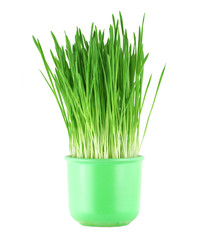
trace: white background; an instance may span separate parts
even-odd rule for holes
[[[1,240],[19,239],[23,240],[68,239],[123,239],[158,239],[195,239],[200,240],[205,239],[205,131],[205,106],[205,19],[203,1],[174,0],[170,1],[149,0],[137,1],[88,1],[70,0],[46,1],[41,0],[29,1],[9,1],[3,0],[0,4],[0,236]],[[38,36],[50,63],[49,49],[54,47],[50,34],[51,30],[55,33],[61,44],[64,44],[64,29],[73,42],[76,26],[80,27],[88,37],[92,21],[101,29],[107,29],[112,20],[111,16],[112,12],[117,16],[120,9],[122,12],[125,26],[132,38],[132,32],[137,30],[145,11],[146,15],[144,31],[144,39],[145,51],[151,53],[145,69],[146,80],[152,71],[153,77],[149,99],[146,104],[147,108],[144,113],[144,122],[152,100],[155,88],[161,71],[166,62],[167,67],[145,139],[141,153],[145,158],[143,165],[141,208],[140,213],[136,220],[126,227],[108,228],[99,228],[83,227],[73,220],[69,214],[68,207],[66,164],[64,156],[68,154],[68,140],[65,127],[57,105],[52,94],[40,74],[39,69],[44,70],[40,56],[32,40],[32,35]]]

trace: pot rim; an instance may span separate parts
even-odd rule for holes
[[[67,155],[66,157],[65,155],[65,160],[69,161],[85,163],[93,163],[97,164],[104,163],[128,163],[140,161],[144,160],[144,156],[140,155],[136,156],[138,157],[122,158],[110,158],[104,159],[100,158],[98,159],[92,158],[94,159],[90,158],[77,158],[70,156],[72,155]]]

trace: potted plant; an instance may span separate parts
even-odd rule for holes
[[[51,32],[55,45],[56,55],[50,51],[55,67],[54,73],[50,68],[45,57],[39,40],[32,37],[40,53],[47,73],[47,77],[42,73],[44,78],[57,101],[59,107],[68,132],[70,155],[65,157],[67,161],[68,171],[69,206],[72,217],[83,225],[94,226],[121,226],[129,223],[138,216],[140,201],[141,171],[143,156],[139,155],[140,148],[144,138],[152,111],[165,69],[162,71],[142,137],[140,142],[140,124],[141,114],[152,77],[151,75],[144,90],[142,92],[144,67],[148,57],[143,50],[143,32],[144,18],[138,33],[138,40],[134,33],[134,44],[129,43],[127,32],[123,25],[121,13],[118,21],[112,16],[113,23],[109,28],[109,37],[105,40],[103,31],[99,30],[92,23],[89,42],[78,27],[77,29],[73,46],[65,32],[66,47],[60,46],[54,34]]]

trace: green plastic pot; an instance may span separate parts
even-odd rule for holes
[[[69,207],[71,215],[78,222],[83,225],[89,226],[110,227],[127,225],[136,218],[139,212],[140,202],[141,175],[141,171],[143,156],[139,156],[135,158],[117,159],[87,159],[73,158],[69,156],[66,156],[68,172]]]

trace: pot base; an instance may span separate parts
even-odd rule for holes
[[[129,221],[127,222],[117,223],[113,224],[100,224],[98,223],[94,224],[96,223],[83,222],[79,222],[80,224],[84,226],[97,227],[117,227],[124,226],[128,225],[131,221]]]
[[[112,216],[108,215],[109,216],[103,215],[105,216],[99,216],[99,214],[95,215],[87,215],[75,216],[72,214],[73,219],[74,219],[79,223],[84,226],[97,227],[116,227],[125,226],[132,222],[137,216],[138,214],[138,212],[134,214],[136,215],[130,215],[132,214],[125,215],[117,213],[113,214]]]

